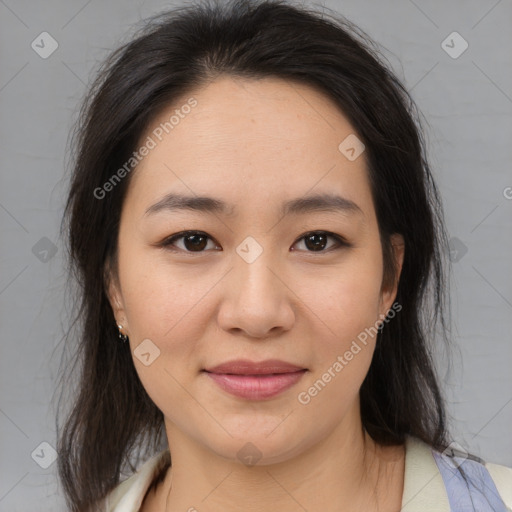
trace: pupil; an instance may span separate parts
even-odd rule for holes
[[[187,249],[191,249],[192,248],[193,250],[197,249],[201,250],[202,249],[206,246],[205,241],[206,237],[202,235],[198,234],[192,234],[194,235],[190,235],[185,238],[185,245]]]
[[[305,241],[307,248],[311,248],[315,251],[325,248],[326,236],[327,235],[321,234],[312,234],[308,236],[307,236]],[[315,243],[314,240],[315,238],[319,239],[319,241]],[[313,243],[312,244],[312,247],[310,247],[309,242]]]

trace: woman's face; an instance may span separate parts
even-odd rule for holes
[[[174,433],[231,460],[252,449],[262,457],[260,464],[283,461],[307,449],[334,432],[354,433],[360,424],[358,392],[368,370],[375,346],[375,327],[393,304],[396,289],[382,289],[383,265],[380,239],[365,163],[365,155],[354,136],[354,129],[329,99],[309,87],[274,79],[251,80],[223,77],[168,108],[153,123],[140,142],[150,148],[134,172],[123,206],[119,236],[118,280],[108,288],[116,318],[129,338],[136,370],[150,397],[164,414],[171,450]],[[204,370],[238,359],[260,362],[272,359],[290,363],[305,371],[273,377],[216,376]],[[224,210],[209,201],[196,202],[195,208],[181,208],[168,194],[190,198],[207,197],[225,204]],[[312,196],[341,197],[328,208],[306,200]],[[189,230],[202,232],[198,235],[168,240],[171,236]],[[243,390],[238,393],[221,386],[220,381]],[[400,267],[403,247],[395,250]],[[280,390],[279,383],[291,386]]]

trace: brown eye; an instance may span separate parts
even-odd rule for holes
[[[165,239],[160,245],[170,250],[192,253],[200,253],[207,251],[208,241],[212,241],[213,248],[218,247],[206,233],[198,231],[185,231],[173,235]],[[348,247],[352,246],[340,236],[326,231],[308,232],[295,242],[294,246],[303,240],[306,248],[306,252],[329,252],[341,247]],[[176,242],[182,240],[182,247],[178,246]],[[329,244],[330,239],[336,242]]]
[[[328,236],[322,233],[314,233],[316,234],[311,234],[304,237],[306,247],[314,251],[319,251],[324,250],[326,246],[328,241]]]
[[[317,231],[304,234],[296,243],[303,240],[306,248],[307,252],[328,252],[332,249],[338,248],[342,246],[351,246],[343,238],[338,235],[329,232],[323,231]],[[329,238],[336,241],[333,248],[332,244],[327,250],[325,250],[328,245]]]
[[[211,238],[203,232],[189,231],[185,231],[171,236],[164,240],[161,245],[172,250],[175,246],[175,242],[183,238],[183,247],[177,248],[187,252],[204,252],[207,246],[208,242]]]

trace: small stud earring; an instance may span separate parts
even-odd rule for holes
[[[123,328],[122,325],[118,324],[117,326],[119,330],[119,337],[123,342],[127,342],[128,338],[128,336],[122,333],[121,330]]]

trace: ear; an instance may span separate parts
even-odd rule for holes
[[[125,310],[123,298],[118,278],[115,272],[114,272],[108,267],[107,267],[104,274],[104,278],[106,293],[107,297],[112,308],[117,325],[122,325],[121,333],[128,335],[129,328]]]
[[[386,316],[394,301],[396,296],[404,258],[405,246],[404,240],[402,235],[397,233],[391,234],[391,245],[396,269],[394,278],[391,283],[381,289],[380,308],[380,314]]]

